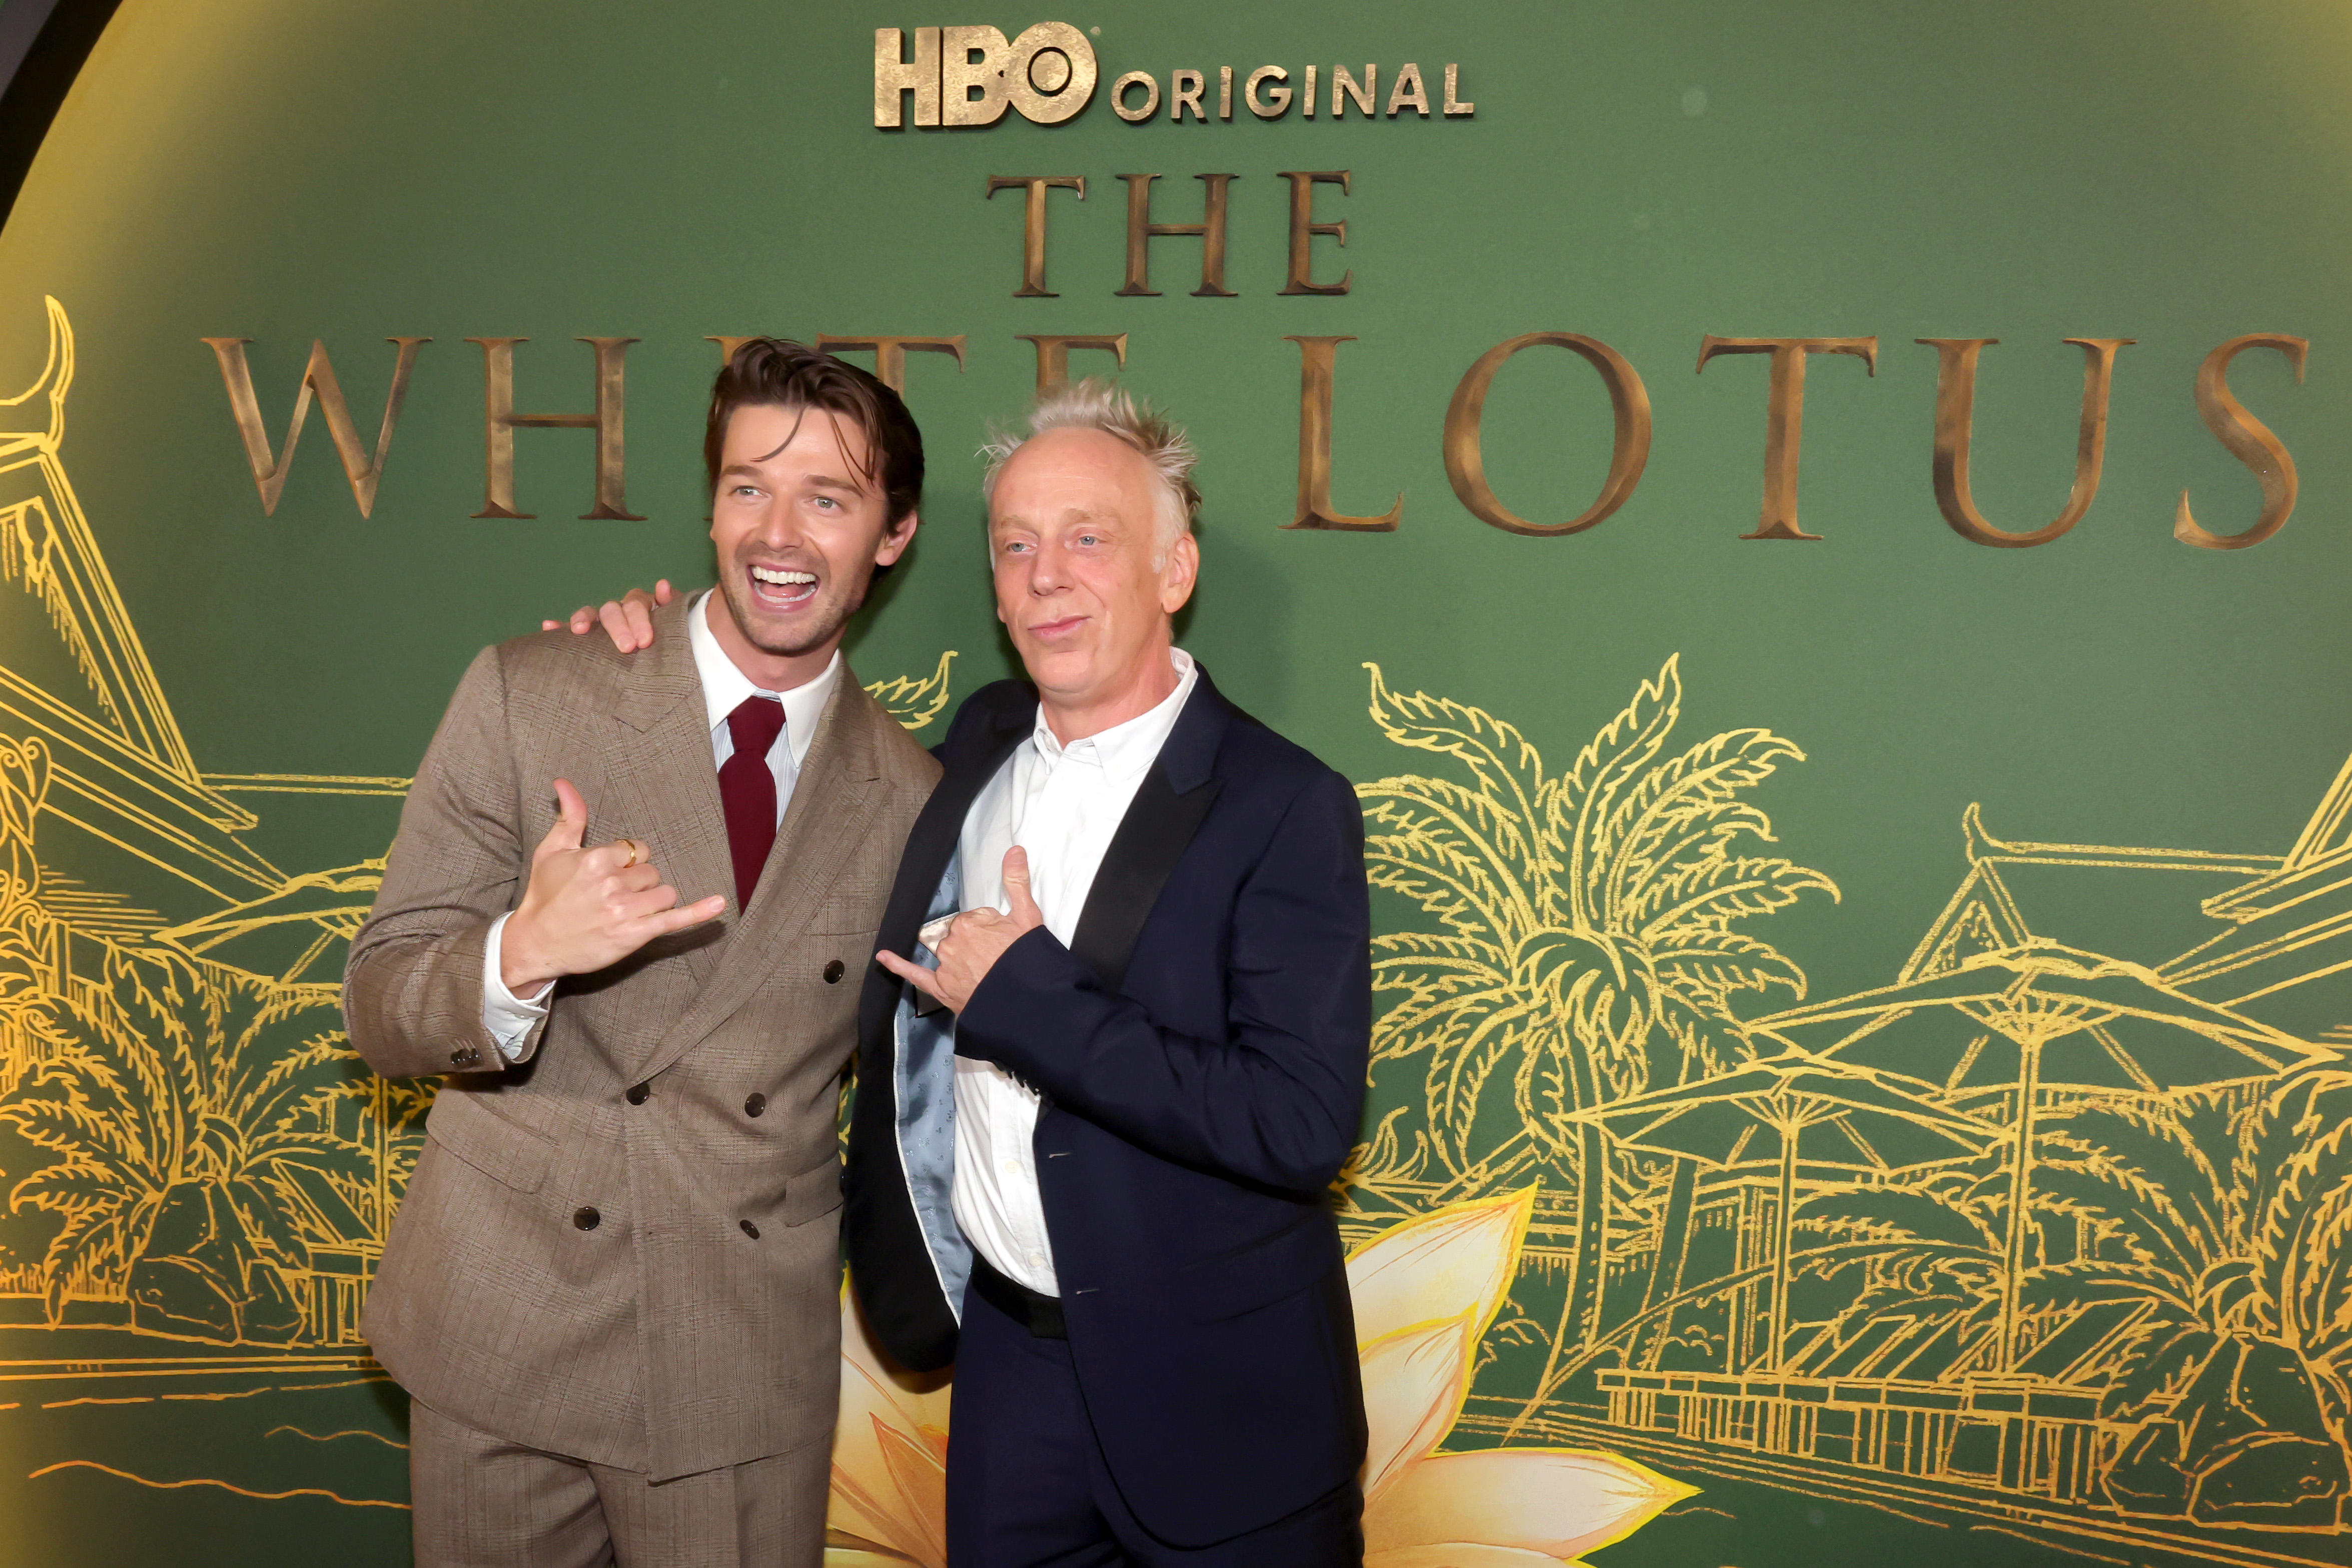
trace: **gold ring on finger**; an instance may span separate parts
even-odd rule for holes
[[[623,869],[632,868],[640,859],[640,847],[636,840],[630,838],[623,840],[628,847],[628,858],[624,863]]]

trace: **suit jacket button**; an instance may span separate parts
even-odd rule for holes
[[[759,1118],[767,1107],[767,1099],[762,1093],[754,1092],[747,1097],[743,1107],[745,1114],[751,1118]]]
[[[759,1239],[761,1234],[757,1226],[748,1218],[740,1222],[740,1228],[746,1236],[754,1240]]]
[[[641,1082],[630,1087],[625,1092],[625,1098],[628,1103],[634,1106],[645,1103],[650,1093],[650,1083]]]
[[[572,1217],[575,1227],[583,1231],[593,1231],[601,1224],[601,1215],[594,1206],[583,1205],[576,1210]]]
[[[835,984],[841,980],[846,971],[843,962],[837,958],[829,962],[823,970],[823,978],[827,984]]]
[[[458,1047],[451,1051],[449,1059],[453,1067],[463,1068],[466,1064],[467,1051],[465,1047]]]

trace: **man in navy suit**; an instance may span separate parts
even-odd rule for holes
[[[1349,1299],[1328,1190],[1357,1137],[1370,1045],[1368,907],[1359,805],[1346,779],[1232,706],[1171,637],[1198,571],[1192,449],[1181,432],[1109,387],[1087,382],[1045,395],[1024,436],[991,447],[989,538],[998,610],[1034,685],[1002,681],[966,700],[939,752],[945,774],[909,837],[864,996],[846,1220],[853,1279],[868,1318],[893,1355],[914,1370],[956,1366],[948,1474],[949,1553],[955,1568],[1129,1563],[1302,1568],[1360,1563],[1364,1419]]]

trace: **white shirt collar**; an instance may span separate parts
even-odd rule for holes
[[[1180,679],[1173,692],[1144,714],[1065,745],[1052,732],[1040,705],[1032,739],[1038,755],[1051,766],[1066,759],[1098,766],[1108,779],[1139,778],[1160,754],[1198,679],[1197,666],[1190,654],[1181,648],[1171,648],[1171,661]]]
[[[767,691],[750,679],[721,647],[708,623],[709,602],[716,590],[708,590],[689,605],[688,615],[689,643],[702,689],[709,729],[715,732],[743,700],[760,693],[780,699],[785,710],[787,738],[796,768],[804,763],[817,725],[843,667],[838,647],[823,671],[798,687],[781,692]]]

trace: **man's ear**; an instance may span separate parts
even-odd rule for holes
[[[911,510],[898,524],[886,530],[876,552],[875,563],[878,566],[887,566],[895,563],[911,544],[919,522],[919,513]]]
[[[1160,603],[1164,613],[1173,615],[1188,602],[1197,583],[1199,553],[1196,537],[1188,531],[1180,536],[1170,550],[1167,563],[1161,570]]]

